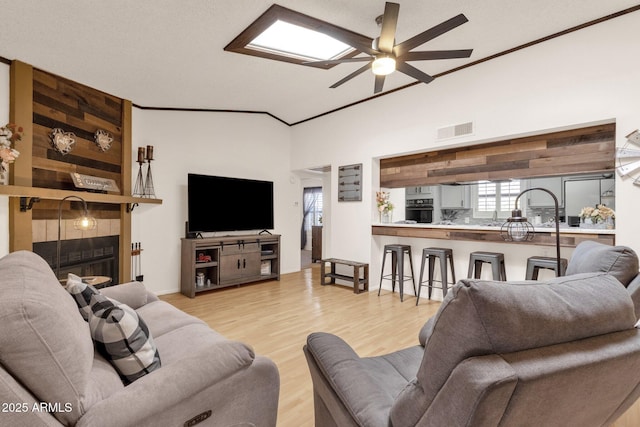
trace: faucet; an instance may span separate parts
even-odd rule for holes
[[[498,217],[498,215],[497,210],[494,210],[493,213],[492,221],[497,221]]]

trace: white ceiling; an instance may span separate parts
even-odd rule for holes
[[[373,93],[374,76],[367,71],[336,89],[328,87],[359,67],[361,63],[339,65],[329,70],[319,69],[228,52],[222,49],[273,3],[268,0],[0,0],[3,21],[0,27],[0,57],[18,59],[34,66],[129,100],[142,107],[259,111],[268,113],[287,123],[292,124],[370,97]],[[398,0],[400,7],[396,40],[400,42],[460,13],[464,13],[470,21],[415,50],[474,48],[472,56],[468,59],[412,62],[431,76],[636,5],[638,0],[475,0]],[[373,38],[379,35],[374,19],[384,11],[384,0],[279,0],[280,5]],[[409,84],[412,79],[398,72],[386,78],[385,91]],[[402,90],[416,90],[416,85]],[[438,78],[429,84],[438,85]]]

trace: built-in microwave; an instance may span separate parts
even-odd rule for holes
[[[415,221],[418,223],[433,223],[433,215],[434,203],[433,199],[429,198],[427,199],[412,199],[406,200],[405,211],[405,216],[406,220],[410,220]]]

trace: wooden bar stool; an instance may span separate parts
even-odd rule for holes
[[[394,244],[389,244],[384,246],[384,251],[381,272],[380,285],[378,295],[379,297],[383,280],[392,280],[392,292],[396,291],[395,290],[396,281],[398,280],[400,297],[401,301],[403,301],[404,282],[410,279],[413,285],[414,293],[416,293],[413,265],[410,245]],[[384,275],[384,272],[386,257],[389,252],[391,255],[391,266],[392,270],[391,274]],[[404,270],[405,254],[407,254],[409,260],[411,275],[406,277],[404,274]]]
[[[556,274],[556,276],[564,276],[568,264],[567,259],[561,258],[560,272],[557,271],[557,258],[553,257],[548,257],[535,256],[527,258],[527,263],[526,280],[538,280],[539,269],[548,269],[553,270]]]
[[[469,262],[468,277],[479,279],[481,275],[481,269],[483,264],[486,263],[490,264],[492,269],[493,280],[505,281],[507,280],[505,267],[504,254],[492,252],[477,251],[471,253]]]
[[[443,297],[446,296],[449,283],[448,279],[447,260],[449,261],[449,265],[451,272],[451,286],[456,283],[454,266],[453,261],[452,249],[431,247],[432,248],[424,248],[422,252],[422,257],[417,296],[416,305],[418,305],[422,286],[424,282],[423,279],[425,264],[428,263],[428,278],[427,282],[428,290],[428,299],[431,299],[432,288],[437,288],[442,289]],[[440,267],[441,281],[440,279],[441,287],[433,286],[433,282],[439,282],[434,279],[434,271],[437,257]]]

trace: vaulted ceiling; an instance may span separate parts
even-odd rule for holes
[[[18,59],[37,67],[129,100],[141,107],[253,111],[267,113],[288,124],[294,124],[373,97],[374,77],[369,71],[332,90],[329,86],[359,68],[363,63],[342,64],[327,70],[227,52],[223,48],[272,5],[269,0],[108,0],[0,0],[3,22],[0,26],[0,56],[8,60]],[[463,12],[469,22],[423,45],[418,50],[461,49],[474,48],[471,58],[413,62],[414,67],[437,77],[430,85],[435,85],[449,71],[633,7],[638,8],[637,0],[501,0],[481,1],[459,0],[396,0],[400,7],[396,40],[402,41]],[[372,38],[380,34],[374,19],[384,11],[384,0],[280,0],[279,5]],[[382,95],[392,90],[421,90],[429,97],[428,85],[417,84],[408,76],[397,72],[387,77]],[[587,54],[589,46],[576,46]]]

